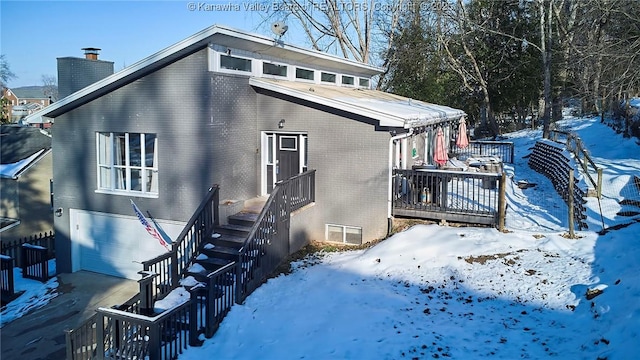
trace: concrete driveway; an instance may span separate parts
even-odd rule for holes
[[[0,331],[0,338],[1,359],[61,360],[66,358],[65,339],[65,329],[74,329],[92,316],[98,307],[109,307],[123,303],[140,291],[137,281],[130,280],[84,271],[80,271],[75,273],[58,275],[58,289],[59,295],[48,304],[4,326]]]

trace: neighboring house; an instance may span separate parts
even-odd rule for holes
[[[292,252],[311,240],[363,243],[387,236],[390,220],[391,167],[410,166],[407,136],[414,131],[455,124],[465,115],[462,111],[409,99],[371,89],[372,79],[383,70],[372,66],[282,43],[271,38],[220,26],[212,26],[66,97],[28,118],[30,122],[56,122],[53,140],[55,166],[53,183],[56,238],[57,270],[67,272],[83,269],[137,279],[141,262],[165,251],[145,231],[133,213],[130,198],[144,211],[148,211],[174,239],[213,183],[220,185],[220,199],[244,201],[269,194],[276,182],[311,169],[315,170],[316,203],[291,217]]]
[[[1,125],[0,131],[0,239],[4,242],[18,239],[53,230],[53,215],[51,203],[51,181],[53,173],[52,166],[51,137],[43,131],[35,128],[13,125]]]
[[[6,88],[1,96],[7,100],[7,106],[6,110],[9,119],[12,123],[16,123],[27,116],[51,104],[51,99],[43,93],[43,87],[35,86],[30,86],[28,87],[24,87],[12,89]]]

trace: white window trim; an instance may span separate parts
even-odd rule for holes
[[[158,198],[159,192],[149,192],[145,191],[146,186],[145,177],[146,171],[152,171],[156,177],[158,173],[158,139],[156,134],[154,147],[154,167],[146,167],[146,161],[145,146],[141,146],[141,166],[135,166],[134,169],[139,169],[142,173],[143,184],[141,185],[142,191],[133,190],[129,189],[131,182],[131,173],[132,167],[130,164],[130,155],[125,158],[125,164],[116,166],[113,152],[115,144],[115,134],[125,134],[125,152],[129,155],[129,136],[133,133],[125,132],[98,132],[96,134],[96,188],[95,193],[118,195],[122,195],[152,198]],[[112,151],[110,164],[100,164],[100,134],[110,134],[109,139],[110,143],[108,146],[109,150]],[[110,180],[111,188],[100,187],[101,174],[100,169],[108,166],[110,170]],[[125,168],[125,187],[128,189],[115,189],[117,171],[115,169]],[[145,135],[145,144],[146,142],[146,135],[155,135],[151,133],[134,133],[132,134]]]
[[[209,62],[209,71],[228,74],[259,77],[266,78],[308,83],[331,85],[341,87],[370,89],[372,81],[370,77],[364,77],[353,74],[337,72],[332,70],[321,68],[314,68],[311,64],[299,63],[295,61],[289,62],[277,58],[242,50],[235,49],[215,44],[211,44],[208,48]],[[227,69],[221,67],[221,55],[231,56],[251,61],[251,72],[247,71]],[[263,63],[278,65],[287,67],[287,76],[281,76],[263,73]],[[314,79],[310,80],[296,77],[296,69],[310,70],[314,72]],[[335,82],[322,81],[322,73],[330,74],[335,76]],[[354,79],[354,84],[342,84],[342,77],[350,77]],[[360,86],[360,79],[365,79],[369,81],[369,86]]]
[[[319,78],[320,84],[332,84],[336,86],[339,86],[339,82],[338,81],[340,77],[338,73],[327,71],[320,71],[320,76]],[[322,73],[330,74],[335,76],[335,81],[333,82],[323,81],[322,78]]]
[[[342,229],[342,241],[338,243],[352,245],[358,245],[346,242],[347,229],[354,229],[359,230],[361,239],[360,243],[362,244],[362,227],[345,225],[339,224],[328,223],[326,224],[325,225],[325,241],[332,242],[330,241],[329,240],[329,227],[338,227]]]
[[[260,65],[259,71],[261,77],[275,79],[286,79],[291,80],[295,79],[295,71],[290,71],[294,67],[289,65],[289,64],[277,61],[261,60]],[[264,64],[271,64],[279,66],[285,66],[287,75],[285,76],[276,75],[270,74],[264,74]],[[292,75],[293,72],[293,77]]]
[[[281,151],[298,151],[299,147],[299,143],[300,137],[299,135],[283,135],[278,139],[280,140],[278,145],[279,147],[278,149]],[[282,140],[284,139],[294,139],[295,141],[295,147],[293,148],[283,148],[282,145]]]
[[[317,79],[319,75],[318,71],[311,68],[300,66],[296,66],[292,67],[294,68],[293,74],[295,81],[299,82],[314,83],[318,83]],[[311,80],[297,77],[297,69],[314,72],[313,73],[313,79]]]
[[[357,84],[356,84],[358,88],[369,89],[370,89],[371,85],[371,80],[370,78],[362,77],[356,77],[357,79]],[[366,80],[368,83],[368,85],[366,86],[360,85],[360,81],[362,80]]]
[[[338,78],[339,84],[338,82],[339,86],[344,87],[353,88],[357,87],[357,81],[358,77],[346,74],[339,74],[339,80]],[[353,84],[347,84],[343,83],[343,78],[352,78],[353,80]]]

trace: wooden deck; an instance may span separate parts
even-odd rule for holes
[[[392,215],[428,219],[490,225],[497,225],[499,220],[500,196],[499,185],[502,174],[494,173],[436,170],[394,170],[392,189],[393,204],[392,209]]]

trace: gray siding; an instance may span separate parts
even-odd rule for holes
[[[91,60],[83,58],[69,57],[57,58],[58,82],[58,97],[63,98],[85,87],[114,73],[114,63],[109,61],[97,60]]]
[[[255,178],[257,142],[255,132],[255,94],[248,84],[248,78],[215,75],[208,72],[207,50],[202,50],[84,105],[57,118],[53,129],[55,207],[64,209],[63,216],[55,219],[56,243],[61,272],[70,271],[71,258],[68,208],[134,216],[128,199],[133,199],[143,211],[150,211],[154,218],[187,222],[211,185],[221,185],[221,199],[245,199],[256,195],[258,186]],[[95,132],[113,132],[156,133],[158,138],[158,168],[159,198],[145,198],[97,193]]]
[[[386,236],[387,230],[388,154],[389,131],[377,130],[374,125],[367,123],[368,119],[362,119],[321,107],[311,108],[314,105],[265,92],[258,95],[258,126],[261,131],[281,131],[304,132],[308,133],[308,169],[316,169],[316,206],[314,218],[305,218],[306,226],[305,233],[309,236],[309,240],[325,240],[325,224],[333,224],[363,227],[363,243]],[[284,129],[277,129],[277,124],[280,119],[286,120]],[[296,232],[304,232],[300,228]]]

